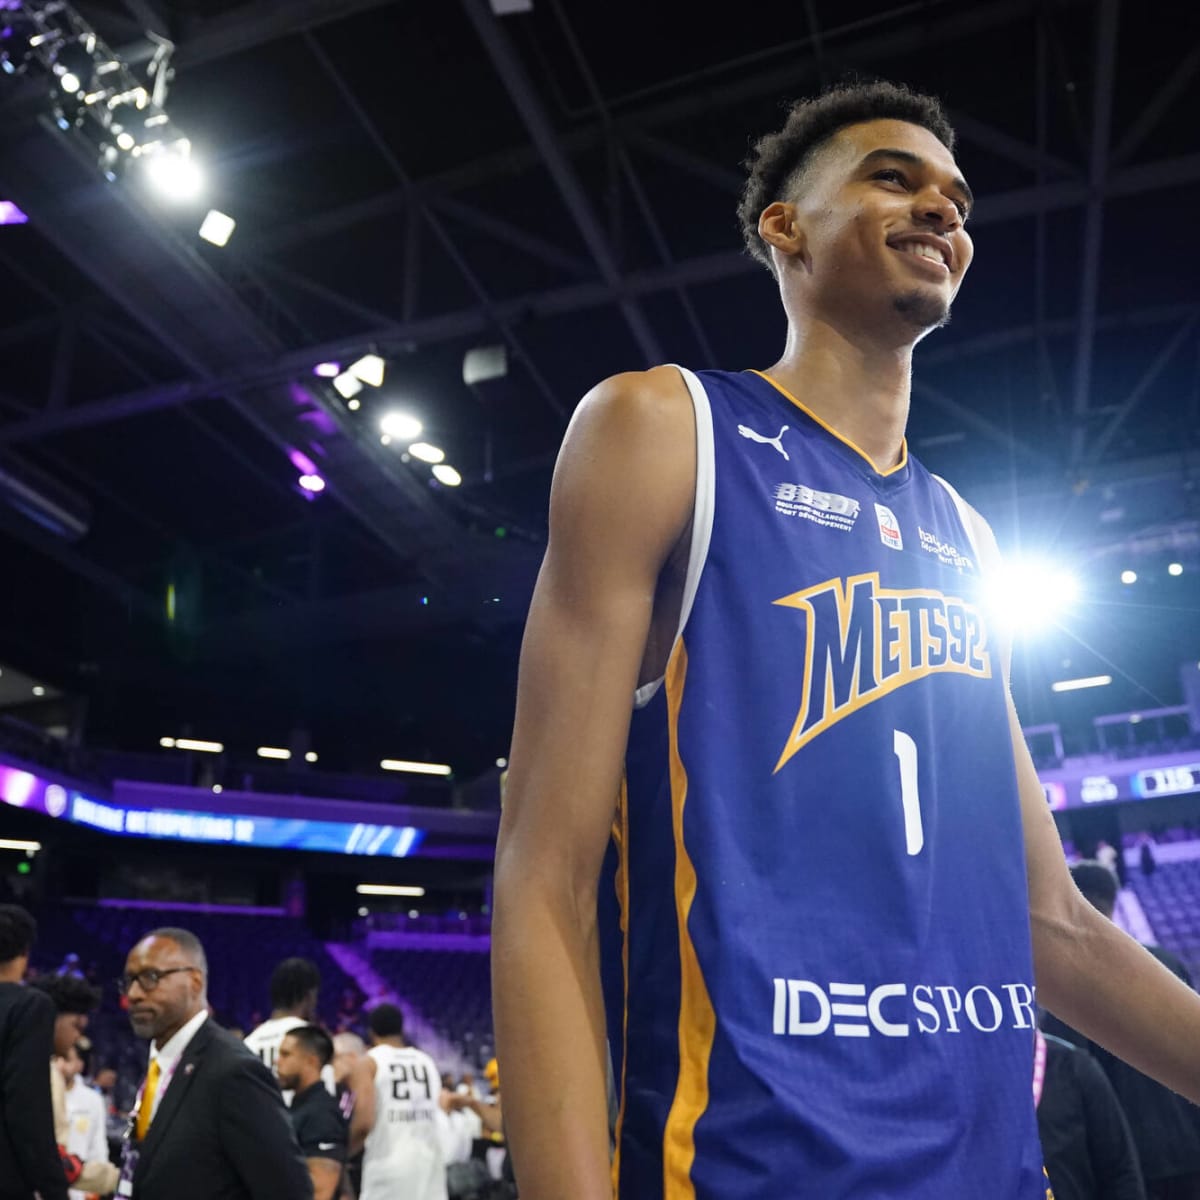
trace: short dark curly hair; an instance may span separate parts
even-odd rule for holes
[[[29,954],[36,940],[37,928],[34,918],[24,909],[16,905],[2,904],[0,908],[0,965]]]
[[[89,1014],[100,1006],[101,992],[83,979],[74,975],[43,975],[31,981],[30,985],[48,995],[54,1003],[58,1014]]]
[[[270,981],[270,993],[272,1006],[277,1009],[293,1008],[302,1004],[312,992],[319,991],[321,980],[319,968],[307,958],[293,957],[282,961],[275,968]]]
[[[953,153],[955,133],[939,100],[888,81],[872,81],[839,85],[816,97],[798,100],[792,105],[782,129],[758,139],[744,163],[749,175],[737,210],[746,247],[750,254],[774,273],[768,246],[758,234],[759,215],[772,203],[785,198],[816,151],[841,129],[858,123],[880,119],[902,120],[926,128]]]

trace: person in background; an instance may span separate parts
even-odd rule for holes
[[[1104,1070],[1126,1116],[1137,1152],[1149,1200],[1200,1200],[1200,1109],[1140,1072],[1056,1018],[1048,1015],[1042,1025],[1043,1031],[1088,1050]],[[1112,921],[1118,890],[1117,879],[1110,870],[1097,861],[1085,861],[1071,866],[1071,874],[1082,895],[1104,916]],[[1146,946],[1147,951],[1189,987],[1195,987],[1189,973],[1179,957],[1157,946]]]
[[[55,1142],[51,1084],[45,1066],[54,1048],[55,1008],[49,997],[23,984],[36,934],[36,922],[22,907],[0,904],[0,1200],[34,1200],[35,1192],[43,1200],[68,1200],[67,1183]]]
[[[333,1070],[336,1092],[340,1110],[345,1120],[349,1122],[354,1106],[354,1095],[349,1084],[355,1067],[366,1055],[367,1049],[363,1039],[356,1033],[344,1031],[336,1034],[333,1039],[334,1049]],[[355,1200],[361,1189],[362,1149],[348,1156],[342,1182],[342,1200]]]
[[[207,998],[207,962],[202,943],[187,929],[166,927],[149,932],[130,950],[119,986],[128,1003],[128,1014],[134,1034],[149,1041],[148,1069],[135,1106],[124,1151],[121,1184],[135,1200],[312,1200],[312,1182],[273,1076],[255,1055],[210,1019]]]
[[[1038,1030],[1036,1044],[1033,1089],[1044,1162],[1056,1200],[1146,1200],[1134,1143],[1122,1109],[1103,1071],[1086,1051]]]
[[[360,1036],[351,1032],[340,1032],[333,1037],[334,1054],[333,1061],[334,1078],[340,1092],[347,1086],[354,1067],[366,1053],[366,1045]]]
[[[274,1071],[276,1055],[283,1037],[290,1029],[315,1022],[321,976],[318,967],[308,959],[293,957],[278,963],[272,975],[270,985],[272,1009],[271,1016],[246,1036],[245,1043],[263,1062],[269,1070]]]
[[[403,1014],[396,1005],[384,1003],[372,1009],[367,1020],[373,1046],[351,1075],[356,1104],[351,1120],[351,1149],[364,1148],[361,1200],[447,1200],[446,1157],[450,1139],[448,1119],[441,1106],[441,1078],[431,1057],[405,1043]]]
[[[83,1079],[84,1062],[77,1046],[72,1046],[68,1054],[56,1062],[65,1084],[65,1104],[68,1123],[66,1146],[68,1153],[83,1162],[108,1160],[107,1117],[104,1099],[96,1089],[87,1085]],[[97,1193],[75,1188],[70,1191],[71,1200],[87,1200]]]
[[[79,954],[72,952],[67,954],[55,973],[58,976],[68,976],[83,979],[84,973],[80,963]]]
[[[106,1142],[103,1150],[96,1158],[83,1159],[70,1152],[68,1146],[70,1127],[66,1101],[66,1083],[58,1066],[51,1060],[49,1067],[51,1082],[55,1134],[68,1185],[84,1193],[106,1194],[115,1190],[118,1179],[117,1168],[109,1162]],[[56,1012],[53,1053],[60,1059],[67,1059],[87,1028],[89,1016],[99,1005],[100,994],[79,975],[57,974],[35,980],[33,986],[47,994],[54,1004]]]
[[[290,1109],[292,1124],[311,1176],[315,1200],[332,1200],[338,1195],[346,1157],[348,1135],[347,1124],[336,1100],[329,1093],[322,1080],[322,1070],[333,1062],[334,1046],[330,1035],[318,1026],[310,1024],[291,1029],[283,1037],[277,1054],[276,1069],[280,1087],[294,1093]]]

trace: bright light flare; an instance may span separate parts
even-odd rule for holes
[[[426,893],[425,887],[409,885],[394,885],[361,883],[356,886],[356,892],[361,895],[388,896],[424,897]]]
[[[285,748],[262,746],[257,748],[257,754],[259,758],[283,761],[289,761],[291,757],[291,751]]]
[[[1068,570],[1045,561],[1026,560],[1005,563],[1000,573],[991,580],[989,586],[989,606],[996,620],[1013,633],[1031,633],[1047,628],[1067,613],[1078,600],[1081,590],[1078,578]]]
[[[303,490],[311,494],[316,494],[325,490],[326,486],[325,480],[319,474],[306,474],[299,477],[298,483]]]
[[[459,487],[462,482],[462,475],[453,467],[444,463],[440,463],[433,466],[432,471],[433,476],[442,484],[449,487]]]
[[[410,441],[418,437],[422,430],[422,424],[419,420],[407,413],[393,411],[385,414],[380,421],[381,432],[393,440],[400,441]]]
[[[1127,585],[1131,585],[1137,582],[1138,577],[1136,572],[1130,569],[1125,569],[1121,574],[1120,579],[1123,584]]]
[[[173,201],[184,202],[197,198],[203,191],[205,182],[203,173],[197,163],[192,160],[189,151],[172,147],[149,156],[145,160],[146,175],[151,185],[165,198]]]
[[[1100,675],[1097,676],[1058,681],[1051,684],[1052,692],[1062,692],[1106,686],[1112,683],[1112,675]]]

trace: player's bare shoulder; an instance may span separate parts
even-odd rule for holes
[[[643,522],[645,533],[657,540],[670,532],[669,545],[689,519],[696,474],[695,417],[687,387],[677,367],[663,366],[640,372],[621,373],[602,381],[583,398],[571,420],[556,467],[553,504],[561,517],[580,504],[603,507],[613,519]]]

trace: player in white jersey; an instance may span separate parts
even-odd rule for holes
[[[360,1200],[447,1200],[446,1159],[450,1130],[447,1116],[441,1105],[442,1080],[436,1066],[427,1054],[406,1044],[403,1035],[403,1013],[395,1005],[383,1004],[372,1010],[367,1021],[373,1046],[351,1075],[356,1102],[351,1122],[351,1151],[364,1147]]]
[[[316,1007],[320,983],[320,973],[315,964],[304,958],[289,958],[278,964],[272,975],[270,987],[272,1008],[271,1017],[253,1030],[245,1039],[245,1044],[274,1074],[278,1051],[284,1035],[293,1029],[316,1021]]]

